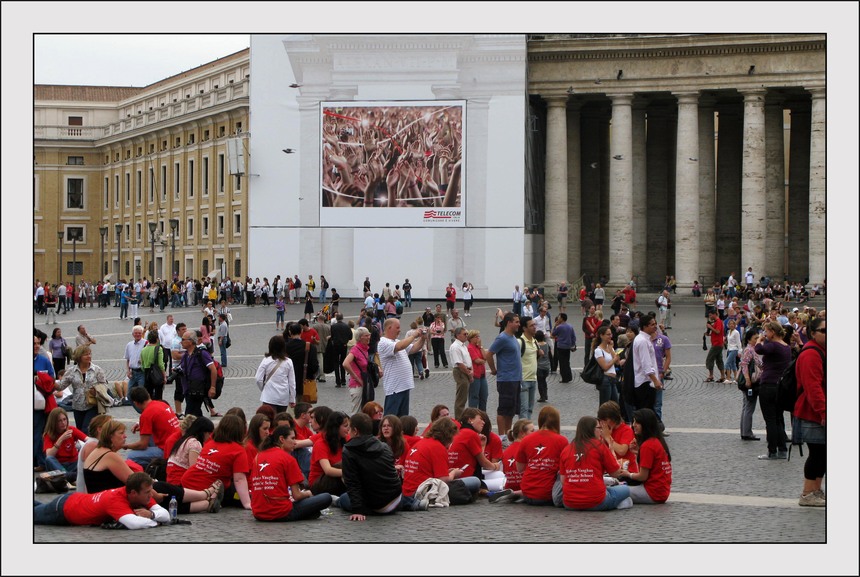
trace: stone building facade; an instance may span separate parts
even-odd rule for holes
[[[247,268],[247,180],[241,169],[247,164],[247,137],[249,115],[250,55],[247,49],[141,88],[35,85],[34,90],[34,241],[33,262],[35,277],[53,284],[56,278],[95,281],[105,278],[167,278],[171,276],[244,275]]]
[[[674,275],[682,287],[698,279],[707,283],[751,267],[756,275],[820,283],[825,277],[825,34],[754,34],[638,35],[533,35],[528,38],[529,90],[532,112],[542,126],[546,161],[535,169],[546,171],[543,215],[544,249],[525,276],[552,282],[587,275],[595,280],[604,274],[615,287],[635,277],[643,285],[660,286],[666,275]]]

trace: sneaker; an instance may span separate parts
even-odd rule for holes
[[[430,374],[430,373],[429,369],[425,369],[424,374],[425,378],[429,378]]]
[[[536,401],[539,403],[545,403],[549,400],[545,398],[540,398]]]
[[[813,507],[826,507],[826,500],[822,498],[814,492],[812,492],[801,496],[798,502],[800,506]]]
[[[333,507],[339,508],[341,506],[339,505],[340,497],[338,496],[332,496],[332,501],[330,506]]]
[[[822,499],[826,501],[826,496],[824,492],[820,490],[813,491],[814,494],[816,494]]]
[[[429,508],[429,498],[425,497],[418,502],[417,501],[416,509],[414,510],[427,511]]]
[[[779,459],[783,460],[787,459],[788,454],[787,450],[783,451],[784,450],[779,450],[778,449],[776,458]]]
[[[633,502],[631,497],[627,497],[619,503],[616,509],[628,509],[632,507],[633,506]]]
[[[507,497],[514,492],[509,489],[502,489],[501,491],[497,491],[491,495],[490,495],[489,499],[490,503],[496,503],[503,497]]]
[[[757,458],[760,460],[778,460],[777,453],[770,453],[769,451],[769,453],[761,455],[760,454]]]

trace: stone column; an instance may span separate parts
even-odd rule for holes
[[[743,144],[742,195],[741,218],[741,269],[751,266],[754,271],[765,271],[765,207],[766,203],[765,170],[764,107],[765,90],[744,91]],[[742,271],[735,270],[736,275]]]
[[[619,288],[629,281],[633,273],[633,246],[632,229],[633,183],[632,101],[633,94],[609,95],[612,102],[612,112],[609,159],[610,172],[609,181],[609,227],[607,231],[609,239],[609,286]],[[604,270],[607,263],[602,263]]]
[[[568,270],[567,251],[564,241],[568,237],[567,158],[567,128],[566,109],[567,97],[547,97],[546,185],[545,202],[545,276],[544,285],[549,286],[566,279]]]
[[[741,116],[742,107],[734,103],[726,103],[719,107],[718,125],[716,197],[717,203],[714,209],[716,221],[715,228],[715,275],[714,280],[718,280],[733,271],[740,273],[741,267],[740,250],[741,238],[741,225],[738,216],[741,212],[742,125]]]
[[[610,148],[610,130],[611,106],[601,107],[599,127],[600,186],[598,196],[600,204],[600,215],[596,232],[599,236],[598,268],[590,281],[595,284],[602,277],[608,273],[609,265],[609,237],[611,233],[611,227],[614,223],[610,219],[610,168],[611,156],[609,152]]]
[[[708,287],[714,281],[715,273],[716,240],[715,236],[716,220],[715,185],[715,147],[714,102],[712,98],[700,97],[698,112],[699,132],[698,174],[699,198],[699,268],[698,275],[703,276],[703,281]]]
[[[647,263],[647,178],[646,155],[646,115],[647,101],[643,99],[635,99],[632,109],[632,151],[633,160],[632,173],[633,177],[632,192],[632,214],[630,214],[632,238],[633,275],[645,279]]]
[[[784,272],[785,191],[785,165],[783,102],[782,97],[766,98],[765,107],[765,137],[766,173],[765,250],[765,267],[761,272],[754,268],[753,272],[781,279]]]
[[[809,218],[809,282],[821,284],[826,278],[826,122],[826,91],[824,87],[810,89],[812,96],[810,153]]]
[[[577,102],[571,102],[568,107],[567,120],[567,171],[568,179],[567,183],[568,195],[568,267],[566,280],[578,279],[581,274],[581,259],[582,187],[582,153],[580,127],[580,112],[581,104]]]
[[[680,287],[689,287],[699,274],[699,172],[698,93],[679,93],[678,98],[678,113],[675,174],[675,278]]]
[[[600,220],[600,159],[599,133],[600,127],[599,112],[590,107],[582,111],[581,119],[582,141],[582,151],[581,238],[581,274],[599,278],[599,233],[598,224]]]
[[[789,278],[801,280],[809,276],[809,243],[808,238],[809,216],[810,156],[810,100],[806,100],[799,102],[793,102],[791,106],[789,165],[788,233],[784,240],[787,248],[787,273]]]

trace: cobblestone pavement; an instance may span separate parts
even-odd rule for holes
[[[827,543],[825,509],[798,507],[804,460],[794,450],[791,461],[758,461],[755,456],[767,450],[764,442],[742,442],[737,431],[742,397],[733,384],[705,383],[704,354],[701,347],[704,324],[703,308],[698,302],[678,297],[674,306],[673,328],[669,332],[673,345],[673,377],[665,392],[663,413],[673,460],[673,488],[668,504],[606,513],[574,513],[552,508],[490,504],[484,500],[470,506],[368,519],[364,524],[351,523],[338,508],[318,520],[296,524],[266,525],[254,521],[248,511],[226,508],[217,515],[188,515],[191,526],[171,526],[133,533],[92,528],[34,527],[34,543],[104,542],[117,543],[175,542],[212,543],[363,543],[367,542],[426,543],[604,543],[608,541],[632,543]],[[232,340],[223,395],[215,404],[220,411],[239,405],[250,416],[259,404],[259,392],[252,379],[274,328],[274,307],[233,307]],[[81,310],[58,318],[66,336],[73,338],[76,326],[83,321],[98,343],[94,348],[94,362],[106,370],[109,381],[122,378],[124,345],[130,339],[131,321],[118,319],[117,308]],[[571,356],[576,377],[571,384],[560,384],[557,373],[549,378],[549,400],[561,411],[563,433],[571,437],[579,417],[597,411],[598,393],[578,377],[583,361],[580,307],[567,307],[581,347]],[[411,398],[411,412],[424,426],[434,403],[454,404],[454,381],[449,370],[432,370],[431,379],[417,382]],[[492,323],[495,307],[505,303],[476,302],[466,324],[481,330],[487,347],[497,332]],[[337,389],[332,374],[319,387],[319,402],[340,411],[349,408],[347,389]],[[174,313],[177,320],[196,326],[202,316],[194,307],[151,314],[143,308],[143,319],[164,322],[167,313]],[[130,406],[111,410],[116,417],[133,423],[137,415]],[[403,315],[404,327],[430,303],[417,303]],[[494,418],[497,396],[491,379],[488,412]],[[758,411],[754,419],[755,433],[764,438],[764,423]],[[288,307],[287,318],[298,318],[303,310],[297,305]],[[340,309],[346,314],[357,313],[360,303],[349,303]],[[48,501],[52,495],[36,495],[37,501]],[[644,303],[653,303],[653,296],[643,295]],[[619,531],[618,522],[634,530]]]

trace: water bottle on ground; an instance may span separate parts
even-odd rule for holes
[[[172,524],[176,524],[177,520],[178,506],[177,501],[175,496],[171,496],[168,509],[169,513],[170,523]]]

